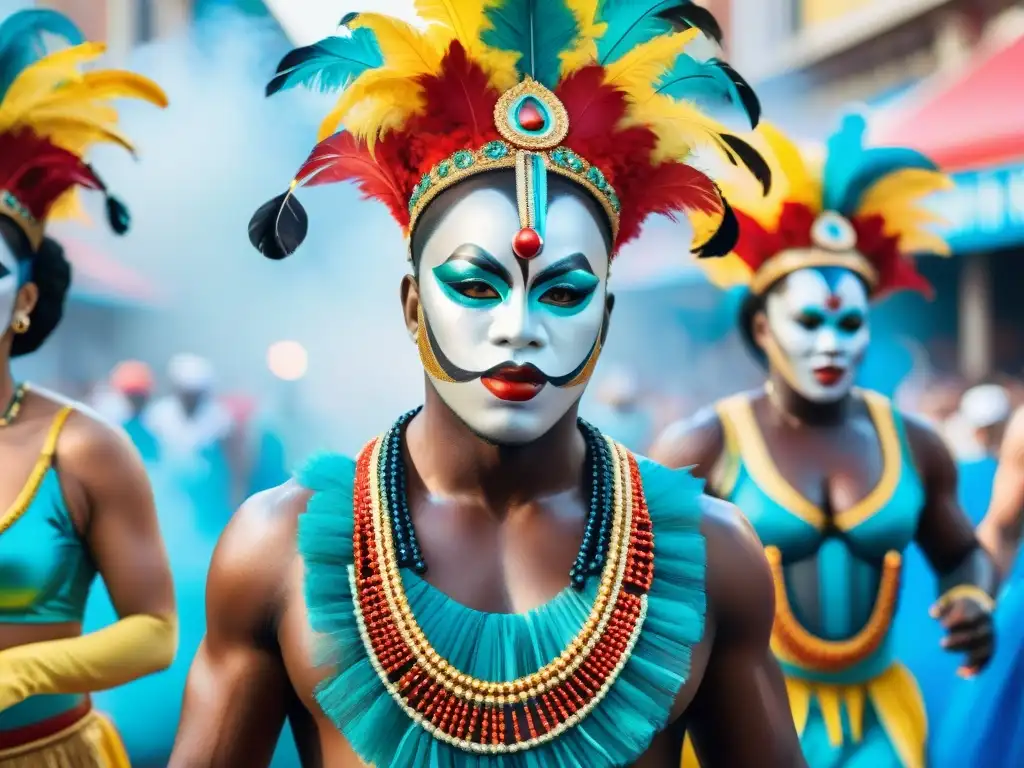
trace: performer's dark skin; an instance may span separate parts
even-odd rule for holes
[[[180,729],[170,768],[257,768],[268,763],[286,717],[290,720],[305,766],[363,767],[341,733],[320,711],[312,692],[330,670],[315,668],[309,654],[311,635],[303,594],[303,565],[296,551],[297,522],[311,494],[293,482],[254,497],[241,508],[222,537],[211,566],[207,600],[208,631],[190,674]],[[486,612],[526,612],[548,601],[567,586],[568,573],[581,543],[587,509],[584,474],[585,445],[577,426],[576,405],[543,437],[520,448],[499,447],[479,439],[445,404],[428,380],[423,411],[409,423],[404,445],[410,509],[425,558],[430,564],[428,581],[461,604]],[[694,649],[690,677],[678,694],[669,725],[634,765],[638,768],[677,768],[684,725],[695,736],[698,752],[708,765],[742,768],[801,768],[805,765],[789,713],[784,681],[768,646],[774,611],[772,580],[757,537],[732,505],[705,496],[703,530],[707,543],[707,620],[703,639]],[[416,331],[419,296],[415,280],[407,276],[402,285],[403,312],[410,334]]]
[[[882,457],[876,430],[865,405],[855,391],[836,402],[812,402],[795,391],[782,376],[773,372],[769,377],[776,394],[775,403],[762,391],[752,396],[753,411],[773,461],[790,485],[828,514],[837,517],[867,495],[878,483],[882,469]],[[972,582],[976,573],[983,588],[991,588],[994,574],[957,499],[957,470],[948,448],[931,428],[904,414],[905,428],[926,497],[915,538],[939,579],[940,592],[957,583]],[[724,434],[718,414],[711,408],[666,430],[651,450],[651,458],[670,467],[692,467],[695,474],[708,482],[707,492],[718,494],[720,464],[724,453]],[[933,613],[947,631],[944,649],[967,654],[962,674],[974,674],[987,664],[995,650],[991,616],[972,600],[958,599],[933,608]],[[763,340],[768,331],[762,313],[754,321],[754,340]],[[786,573],[795,594],[800,594],[800,572]],[[803,573],[805,580],[818,578],[814,559]]]

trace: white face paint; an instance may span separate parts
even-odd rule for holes
[[[4,238],[0,237],[0,334],[8,328],[12,319],[19,286],[19,263]]]
[[[423,360],[434,387],[451,410],[477,434],[498,444],[524,444],[542,437],[579,400],[599,349],[606,303],[609,254],[595,207],[583,198],[583,191],[555,195],[549,206],[543,251],[529,262],[516,259],[511,242],[521,226],[514,197],[484,178],[463,182],[464,195],[451,205],[423,247],[418,275],[419,293],[430,346],[434,360]],[[436,375],[435,361],[445,376]]]
[[[849,271],[832,269],[825,271],[809,268],[793,272],[770,291],[765,306],[770,337],[766,350],[771,362],[799,394],[812,401],[833,402],[840,399],[850,391],[870,338],[867,316],[869,305],[867,292],[861,280]]]

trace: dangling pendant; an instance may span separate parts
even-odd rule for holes
[[[525,260],[529,260],[538,256],[543,248],[543,240],[539,233],[534,229],[530,227],[524,227],[517,232],[513,239],[512,247],[516,256]]]

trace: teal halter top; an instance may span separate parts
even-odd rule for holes
[[[29,477],[18,496],[0,519],[0,624],[52,624],[82,621],[89,590],[97,570],[73,523],[62,495],[59,479],[53,463],[58,438],[65,421],[72,411],[71,407],[60,410],[52,423],[43,448]],[[10,709],[0,712],[0,730],[23,727],[61,713],[77,705],[81,696],[36,696]]]
[[[879,482],[863,499],[839,514],[831,517],[791,486],[779,472],[757,424],[749,395],[743,393],[720,402],[717,408],[726,443],[720,494],[744,511],[771,557],[776,553],[781,567],[776,571],[777,617],[773,646],[787,675],[824,683],[859,683],[877,676],[893,663],[891,612],[883,609],[883,573],[888,570],[898,589],[899,556],[913,542],[925,497],[902,421],[889,400],[876,392],[859,392],[869,410],[881,448],[883,467]],[[799,662],[778,650],[777,640],[784,609],[801,629],[825,643],[852,640],[874,627],[883,637],[855,661],[827,669]]]

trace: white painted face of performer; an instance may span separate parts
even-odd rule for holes
[[[0,330],[9,328],[13,318],[13,314],[16,303],[19,286],[19,265],[17,259],[4,238],[0,237],[0,325]]]
[[[766,298],[766,332],[760,341],[772,366],[798,394],[812,402],[835,402],[849,394],[870,340],[868,317],[869,300],[867,290],[861,278],[849,270],[835,267],[801,269],[790,274],[771,289]]]
[[[460,184],[455,197],[424,241],[419,257],[418,280],[421,313],[418,334],[420,354],[430,382],[444,402],[474,433],[496,444],[519,445],[535,441],[553,427],[579,400],[599,355],[610,306],[607,289],[609,250],[603,213],[584,191],[559,179],[551,179],[543,251],[529,262],[513,255],[512,240],[521,227],[511,175],[487,174]]]

